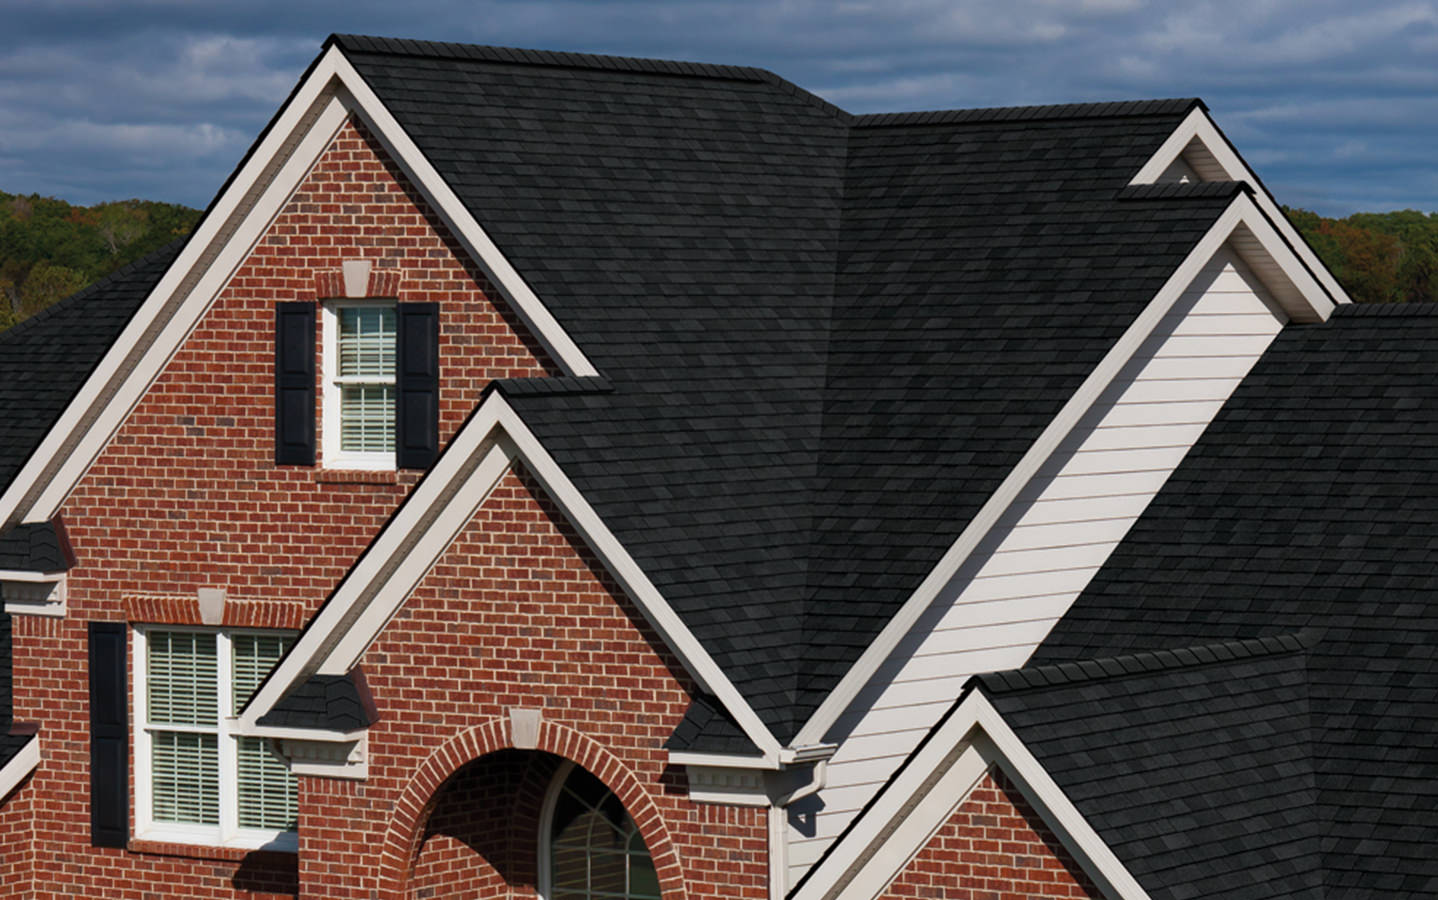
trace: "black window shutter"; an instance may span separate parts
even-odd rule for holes
[[[275,460],[277,464],[313,466],[315,461],[315,355],[316,351],[315,334],[316,304],[312,302],[284,302],[276,304],[275,359]]]
[[[399,468],[427,469],[437,457],[439,450],[438,424],[439,388],[439,303],[401,303],[397,305],[396,404],[396,463]]]
[[[126,660],[127,627],[122,623],[108,622],[89,622],[89,683],[91,750],[91,840],[93,846],[126,847],[128,839],[128,730]]]

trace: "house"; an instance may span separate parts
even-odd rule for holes
[[[1432,581],[1435,310],[1354,308],[1196,99],[855,116],[756,69],[333,35],[190,236],[0,336],[1,736],[0,893],[7,896],[724,898],[1055,897],[1420,897],[1438,892]]]

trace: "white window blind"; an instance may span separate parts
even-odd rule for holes
[[[274,753],[268,741],[250,737],[237,737],[237,812],[239,828],[294,830],[297,819],[297,781],[282,761]],[[240,634],[233,637],[233,711],[237,713],[258,688],[261,682],[293,642],[293,637],[276,635]]]
[[[143,679],[144,712],[136,766],[148,761],[148,768],[137,772],[139,830],[142,836],[150,829],[161,839],[223,844],[229,842],[260,846],[295,830],[297,819],[297,782],[268,740],[231,734],[232,720],[293,642],[294,635],[271,632],[231,632],[195,629],[165,630],[144,630]]]
[[[339,392],[340,450],[345,453],[392,453],[394,449],[396,312],[392,306],[343,306],[338,309],[337,366],[334,379]]]

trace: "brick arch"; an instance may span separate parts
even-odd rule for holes
[[[678,853],[658,808],[633,772],[620,759],[591,738],[572,728],[547,721],[541,723],[536,746],[516,748],[506,719],[493,718],[447,740],[420,765],[395,803],[394,811],[380,851],[380,895],[395,900],[404,900],[420,839],[441,787],[464,766],[489,754],[506,749],[524,749],[548,753],[573,762],[596,776],[620,799],[641,834],[653,860],[664,900],[686,900],[684,879]]]

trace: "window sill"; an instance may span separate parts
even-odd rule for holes
[[[293,855],[298,853],[297,847],[276,846],[272,841],[270,845],[256,847],[220,846],[141,838],[132,838],[127,845],[129,852],[227,862],[241,862],[255,853]]]
[[[315,480],[320,483],[339,484],[372,484],[391,485],[399,483],[399,472],[394,470],[317,469],[315,473]]]

